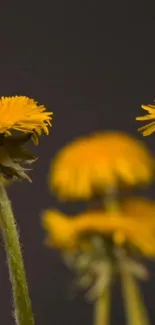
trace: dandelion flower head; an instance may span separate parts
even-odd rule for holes
[[[48,243],[63,251],[80,249],[83,239],[85,243],[88,234],[90,239],[93,234],[107,238],[111,238],[115,246],[122,246],[126,244],[135,249],[145,256],[150,257],[155,257],[155,202],[150,201],[142,198],[131,198],[126,200],[122,203],[120,212],[116,211],[111,212],[100,210],[84,212],[84,213],[77,215],[72,218],[58,211],[50,210],[45,211],[43,215],[43,225],[48,233]]]
[[[30,179],[25,171],[29,170],[21,165],[26,164],[30,164],[36,160],[36,157],[32,154],[24,147],[25,143],[31,139],[38,145],[38,138],[43,132],[48,135],[49,133],[49,127],[51,126],[52,112],[46,112],[46,108],[42,105],[39,106],[34,100],[29,98],[25,96],[15,96],[13,97],[1,97],[0,100],[0,176],[8,179],[17,178],[25,178]],[[12,133],[17,130],[16,134]]]
[[[88,199],[93,196],[94,191],[102,192],[107,188],[114,188],[120,184],[135,185],[143,183],[149,183],[153,177],[154,167],[154,163],[150,153],[143,143],[126,134],[117,132],[105,132],[78,139],[74,141],[59,152],[51,166],[49,177],[49,182],[50,186],[57,194],[60,199],[77,199],[81,198]]]
[[[10,130],[15,130],[26,133],[32,132],[36,131],[39,135],[43,130],[47,134],[49,133],[48,126],[51,125],[51,118],[52,112],[46,112],[45,106],[41,105],[39,106],[36,101],[25,96],[16,96],[12,97],[0,97],[0,132],[10,136]]]
[[[140,121],[144,121],[155,120],[155,105],[142,105],[141,107],[149,113],[149,114],[142,116],[136,118],[136,120]],[[155,132],[155,121],[153,121],[149,123],[144,126],[141,127],[137,130],[141,132],[142,132],[143,136],[148,136],[154,132]]]

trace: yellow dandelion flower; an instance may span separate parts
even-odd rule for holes
[[[45,106],[41,105],[39,106],[34,100],[29,98],[25,96],[16,96],[12,97],[1,97],[0,100],[0,173],[2,177],[9,178],[13,178],[13,177],[30,179],[26,173],[25,174],[26,169],[21,164],[30,164],[37,159],[27,150],[22,146],[31,138],[38,145],[38,138],[44,131],[48,136],[49,132],[49,126],[51,126],[52,112],[46,112]],[[18,135],[12,135],[12,131],[17,131]]]
[[[144,255],[150,257],[155,257],[155,203],[142,198],[132,199],[133,198],[126,200],[122,203],[120,212],[108,212],[100,210],[86,212],[72,218],[62,214],[57,211],[46,211],[43,216],[43,227],[47,230],[49,235],[48,239],[48,243],[62,250],[72,250],[81,247],[82,240],[86,240],[88,235],[98,235],[107,236],[112,239],[115,245],[118,246],[126,244],[138,250]]]
[[[142,117],[137,117],[136,120],[140,121],[155,120],[155,105],[142,105],[141,107],[149,113],[148,115],[140,116]],[[155,132],[155,121],[154,121],[150,123],[149,123],[144,126],[139,128],[138,131],[142,132],[143,136],[148,136],[154,132]]]
[[[151,181],[154,170],[154,162],[149,152],[143,143],[126,134],[115,132],[105,132],[79,139],[73,142],[60,151],[56,157],[54,163],[52,163],[49,175],[49,183],[51,188],[55,190],[60,199],[68,199],[83,198],[88,199],[93,196],[95,191],[101,192],[108,188],[114,188],[122,183],[130,185],[136,185],[140,183],[147,183]]]
[[[48,126],[51,125],[51,118],[52,112],[46,112],[46,108],[42,105],[39,106],[36,101],[25,96],[16,96],[12,97],[0,97],[0,134],[5,133],[3,134],[10,135],[10,130],[15,130],[26,133],[34,132],[35,130],[39,136],[43,130],[47,134],[49,133]]]
[[[132,324],[149,324],[149,320],[147,312],[134,278],[141,280],[148,280],[148,272],[144,265],[135,260],[138,252],[148,258],[155,258],[155,203],[144,198],[131,198],[123,201],[120,205],[120,210],[114,210],[108,211],[104,210],[88,211],[75,216],[72,218],[57,211],[48,210],[43,213],[43,226],[47,231],[48,235],[47,240],[48,245],[53,246],[61,251],[62,255],[67,266],[73,270],[76,275],[75,288],[80,288],[85,290],[86,298],[95,302],[95,324],[108,322],[110,317],[109,308],[109,297],[111,289],[111,284],[118,274],[121,276],[126,313],[127,320]]]

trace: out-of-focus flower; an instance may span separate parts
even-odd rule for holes
[[[138,199],[134,198],[123,201],[120,211],[115,211],[111,212],[100,210],[85,212],[72,218],[60,213],[61,212],[49,210],[44,213],[43,224],[48,232],[48,243],[62,250],[77,250],[82,248],[87,251],[91,250],[91,245],[89,245],[89,239],[94,236],[99,235],[108,240],[112,241],[113,245],[121,247],[126,247],[137,250],[142,254],[149,257],[155,257],[155,203],[141,198]]]
[[[44,132],[49,135],[49,130],[47,129],[51,126],[52,112],[46,112],[45,106],[41,105],[39,106],[34,100],[24,96],[15,96],[13,97],[1,97],[0,102],[0,172],[4,177],[9,178],[15,177],[20,178],[26,178],[30,180],[25,171],[28,170],[23,167],[22,168],[22,164],[30,164],[37,159],[27,150],[23,146],[30,138],[38,145],[38,137]],[[24,134],[14,135],[12,134],[12,131],[16,131]]]
[[[47,241],[48,245],[59,249],[66,263],[76,273],[76,286],[86,290],[86,297],[96,302],[95,316],[94,325],[101,324],[104,319],[104,324],[109,324],[109,310],[109,294],[112,283],[116,280],[118,273],[122,280],[123,296],[125,303],[127,320],[129,325],[138,324],[144,325],[149,323],[147,312],[143,303],[135,281],[134,277],[145,280],[148,279],[148,273],[144,265],[139,262],[139,258],[143,256],[147,258],[155,258],[155,202],[142,198],[133,198],[124,199],[119,206],[119,210],[111,210],[103,209],[88,211],[71,218],[57,211],[48,210],[43,213],[43,226],[48,232]]]
[[[149,113],[149,114],[139,117],[136,118],[136,120],[140,121],[155,120],[155,105],[142,105],[141,107]],[[139,128],[138,131],[143,132],[141,133],[145,136],[148,136],[154,132],[155,132],[155,121],[154,121],[150,123],[149,123],[144,126]]]
[[[61,200],[78,199],[88,199],[88,207],[84,212],[73,216],[66,215],[56,210],[48,210],[44,212],[42,222],[48,234],[46,238],[46,244],[59,250],[65,262],[76,273],[76,287],[83,287],[86,291],[87,297],[95,302],[95,325],[109,324],[109,294],[111,286],[119,274],[122,280],[123,295],[126,305],[128,325],[138,324],[145,325],[149,324],[148,316],[134,280],[134,276],[140,279],[148,279],[148,273],[144,265],[139,262],[141,258],[155,259],[155,202],[142,198],[134,198],[122,199],[119,195],[119,190],[126,187],[140,185],[152,181],[154,173],[154,160],[145,145],[132,137],[119,132],[104,132],[75,140],[59,152],[51,166],[49,177],[50,186]]]
[[[154,169],[154,162],[149,152],[143,143],[126,134],[115,132],[105,132],[79,139],[73,142],[60,151],[52,164],[49,176],[50,187],[55,190],[60,199],[89,199],[96,193],[102,193],[110,188],[115,188],[122,184],[132,185],[136,185],[144,183],[148,183],[152,180]]]

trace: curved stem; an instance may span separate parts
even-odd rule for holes
[[[110,292],[110,288],[108,287],[103,294],[99,297],[98,298],[95,305],[94,318],[94,325],[108,325],[109,323],[109,308]]]
[[[23,262],[18,233],[15,222],[11,207],[11,205],[4,187],[0,181],[0,222],[5,248],[9,270],[10,279],[12,287],[13,298],[14,302],[14,314],[17,325],[34,325],[34,320],[31,307],[31,302],[29,296],[28,290],[24,268]]]

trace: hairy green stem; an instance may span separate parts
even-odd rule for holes
[[[15,320],[17,325],[34,325],[34,320],[32,311],[31,306],[31,302],[29,296],[24,267],[20,245],[18,233],[15,220],[12,212],[11,205],[9,200],[5,189],[2,183],[0,181],[0,224],[2,232],[5,248],[7,259],[9,271],[10,279],[12,287],[13,298],[14,304],[14,312]]]
[[[94,318],[94,325],[108,325],[109,323],[109,308],[110,292],[110,288],[108,287],[103,294],[99,297],[98,298],[95,305]]]

